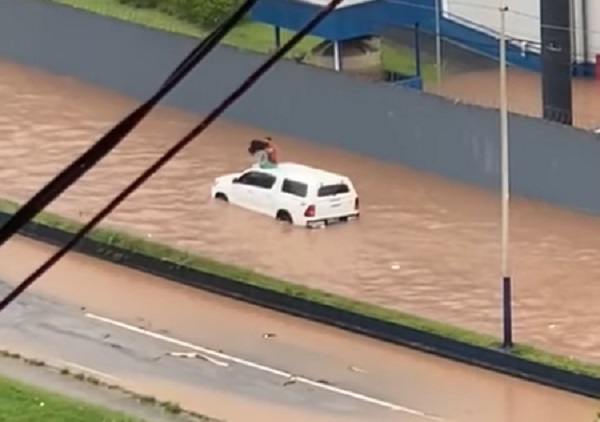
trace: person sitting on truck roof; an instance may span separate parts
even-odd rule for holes
[[[265,137],[264,140],[260,140],[256,139],[251,141],[248,150],[249,154],[253,155],[261,168],[273,168],[277,166],[278,162],[278,158],[277,149],[273,143],[271,137]]]

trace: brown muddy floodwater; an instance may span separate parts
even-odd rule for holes
[[[492,333],[500,333],[499,206],[496,195],[337,150],[328,150],[275,134],[286,160],[298,161],[350,175],[361,193],[362,221],[325,230],[310,231],[280,226],[270,219],[208,200],[212,178],[223,173],[239,170],[250,163],[245,150],[249,137],[265,133],[223,121],[215,125],[109,217],[107,224],[285,279],[387,306]],[[567,354],[600,362],[600,235],[600,220],[518,199],[513,204],[512,248],[517,340],[530,342]],[[14,200],[25,200],[135,104],[131,100],[73,81],[3,62],[0,66],[0,158],[2,158],[0,195]],[[76,218],[87,218],[118,191],[200,118],[171,109],[161,109],[106,159],[51,207],[53,211]]]

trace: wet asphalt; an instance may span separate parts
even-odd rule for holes
[[[253,402],[308,410],[343,420],[349,418],[375,417],[384,421],[391,411],[322,390],[288,380],[282,377],[236,364],[228,364],[225,368],[222,361],[201,355],[192,358],[171,356],[170,353],[186,353],[190,350],[102,323],[86,317],[86,309],[70,306],[40,295],[28,293],[9,307],[0,317],[0,348],[40,356],[55,365],[94,370],[91,374],[110,383],[120,384],[119,380],[159,380],[161,384],[174,384],[205,391],[211,391],[244,398]],[[8,284],[0,280],[0,295],[8,291]],[[405,421],[422,420],[411,417]]]

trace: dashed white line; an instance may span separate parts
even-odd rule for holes
[[[295,382],[304,384],[336,394],[396,411],[434,421],[443,422],[444,419],[420,411],[365,395],[360,393],[329,385],[267,366],[253,362],[204,347],[197,345],[138,327],[122,322],[90,313],[86,313],[85,317],[116,327],[188,349],[231,362],[250,368],[284,378],[288,379],[293,378]]]

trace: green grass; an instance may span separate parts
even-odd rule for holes
[[[129,251],[145,254],[175,264],[192,268],[270,290],[309,300],[315,303],[324,304],[440,336],[484,348],[497,349],[500,345],[499,340],[493,337],[443,323],[430,320],[363,302],[358,301],[304,286],[281,280],[230,264],[223,263],[196,255],[126,233],[105,228],[100,228],[89,234],[90,238],[108,245],[119,247]],[[600,365],[593,364],[546,352],[530,346],[518,344],[512,352],[523,359],[548,365],[572,372],[600,378]],[[73,233],[81,227],[81,223],[50,213],[42,213],[34,220],[39,223]],[[10,201],[0,199],[0,211],[14,213],[18,205]]]
[[[151,9],[138,9],[123,5],[116,0],[50,0],[101,15],[156,29],[188,36],[199,37],[207,36],[207,32],[196,26],[159,11]],[[224,43],[237,48],[262,53],[268,53],[274,49],[274,31],[270,25],[254,22],[247,22],[238,26],[225,38]],[[415,74],[414,54],[408,47],[400,47],[384,44],[382,58],[385,69],[404,74]],[[319,37],[309,36],[303,39],[290,54],[290,56],[306,53],[321,41]],[[422,68],[424,79],[429,80],[435,77],[435,71],[434,64],[425,57]],[[290,31],[281,30],[282,43],[286,41],[294,34]]]
[[[60,395],[35,388],[0,376],[0,422],[143,422],[142,420],[126,416],[126,415],[99,407],[86,404]]]

